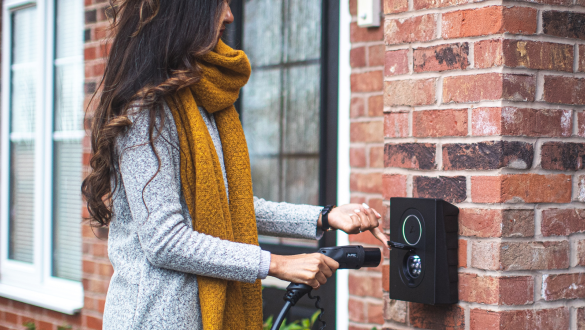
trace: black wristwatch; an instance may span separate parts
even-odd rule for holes
[[[321,212],[322,218],[321,216],[322,224],[321,229],[324,231],[328,231],[332,228],[329,225],[328,219],[328,215],[332,209],[336,207],[335,205],[328,205],[324,207]]]

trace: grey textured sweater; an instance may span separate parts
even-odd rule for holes
[[[181,190],[179,145],[177,131],[170,111],[166,106],[164,112],[164,125],[155,145],[160,161],[159,173],[155,175],[158,165],[157,157],[148,144],[148,115],[144,113],[131,116],[133,124],[127,132],[117,140],[116,147],[117,159],[116,174],[119,184],[113,199],[113,214],[108,243],[108,254],[114,269],[107,295],[104,314],[103,329],[195,329],[202,329],[197,281],[197,275],[201,275],[245,282],[254,282],[260,274],[262,251],[258,246],[226,241],[193,231],[190,216]],[[321,234],[316,225],[321,207],[270,202],[255,198],[254,203],[259,234],[277,236],[317,239]]]

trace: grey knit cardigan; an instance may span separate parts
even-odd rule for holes
[[[197,275],[207,276],[242,282],[254,282],[259,275],[262,251],[258,246],[230,242],[193,231],[189,212],[181,189],[179,141],[173,118],[167,106],[157,120],[159,127],[163,116],[165,125],[160,128],[161,135],[154,144],[160,158],[159,172],[155,175],[159,164],[156,156],[148,144],[148,113],[130,115],[133,125],[116,142],[116,177],[118,184],[113,200],[113,217],[110,225],[108,245],[108,254],[114,269],[107,295],[103,320],[103,329],[111,330],[148,329],[203,329],[198,294]],[[316,239],[322,235],[316,224],[321,207],[270,202],[254,197],[258,233],[264,235]],[[211,115],[205,122],[216,143],[219,137]],[[223,160],[220,149],[217,154]]]

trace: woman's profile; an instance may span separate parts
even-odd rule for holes
[[[368,230],[386,245],[387,238],[378,228],[380,215],[366,205],[350,204],[335,208],[272,202],[254,197],[247,146],[238,114],[233,106],[252,71],[245,52],[231,49],[221,39],[225,26],[233,22],[228,0],[121,0],[112,2],[113,38],[100,91],[95,95],[96,107],[87,114],[92,126],[91,138],[92,146],[91,171],[81,187],[93,224],[109,227],[108,254],[114,270],[107,294],[103,322],[103,329],[262,329],[262,302],[260,280],[268,275],[318,288],[337,270],[337,262],[319,253],[290,256],[275,255],[261,249],[258,244],[258,234],[286,237],[320,239],[323,230],[338,229],[353,234]]]

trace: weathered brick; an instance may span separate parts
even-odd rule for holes
[[[362,301],[354,298],[350,298],[348,302],[348,312],[349,320],[357,322],[366,322],[365,307],[365,302]]]
[[[367,305],[367,323],[374,324],[382,325],[384,322],[383,308],[384,309],[383,303],[378,303],[368,302]]]
[[[504,202],[543,203],[569,203],[571,200],[571,176],[562,174],[554,175],[524,174],[517,174],[515,175],[506,175],[502,176],[502,195],[501,200]]]
[[[531,69],[544,70],[549,70],[573,72],[573,60],[574,56],[573,45],[562,44],[546,42],[540,42],[520,40],[510,40],[508,39],[503,41],[503,45],[504,65],[510,67],[523,67]]]
[[[385,76],[389,76],[405,74],[409,72],[408,55],[408,50],[401,50],[389,51],[385,53],[385,67],[384,72]]]
[[[543,275],[543,297],[546,301],[565,299],[581,299],[585,298],[585,273],[571,273],[569,274],[557,274]]]
[[[90,9],[85,11],[85,24],[89,24],[96,23],[97,21],[97,10],[95,9]]]
[[[585,308],[582,307],[577,309],[577,330],[585,330]],[[579,0],[582,1],[582,5],[585,6],[585,0]]]
[[[384,147],[372,147],[370,148],[369,157],[369,166],[372,168],[383,168],[384,166]]]
[[[440,71],[451,70],[465,70],[469,64],[468,58],[469,52],[469,48],[468,43],[460,43],[434,46],[423,48],[417,48],[413,50],[414,68],[414,72]]]
[[[544,101],[551,103],[572,104],[579,105],[585,105],[585,78],[580,78],[557,76],[545,76],[544,83]]]
[[[368,47],[367,64],[367,65],[371,67],[374,66],[383,66],[384,64],[384,59],[385,47],[382,43],[382,45],[376,45]]]
[[[577,113],[577,134],[581,137],[585,137],[585,111],[580,111],[582,112]]]
[[[524,174],[512,174],[500,176],[478,176],[472,177],[472,184],[471,191],[472,201],[478,203],[517,203],[521,202],[528,203],[568,203],[571,199],[571,176],[562,174],[552,175]]]
[[[431,177],[415,176],[413,179],[414,188],[413,197],[428,198],[439,198],[452,203],[458,203],[463,202],[466,198],[466,180],[465,176],[449,177],[442,176],[438,177]]]
[[[508,210],[494,209],[477,209],[461,208],[459,215],[459,234],[462,236],[472,236],[485,238],[490,237],[530,237],[534,235],[534,210],[526,210],[512,209]]]
[[[464,236],[487,237],[501,237],[502,231],[502,210],[494,209],[475,209],[461,208],[458,216],[459,222],[459,235]]]
[[[523,305],[533,303],[534,281],[531,276],[519,276],[503,277],[483,276],[475,274],[467,274],[463,273],[459,275],[459,299],[463,301],[487,304],[504,305]]]
[[[472,136],[489,136],[500,135],[502,131],[502,121],[501,108],[474,108],[472,111]]]
[[[355,73],[351,74],[350,80],[351,84],[351,92],[369,92],[382,91],[383,85],[383,74],[381,70],[372,71],[361,73]]]
[[[354,48],[350,50],[350,64],[352,68],[361,67],[367,66],[366,65],[366,47],[357,47],[359,48]]]
[[[541,148],[541,165],[542,169],[569,171],[573,171],[585,169],[585,165],[583,162],[585,159],[585,143],[563,142],[545,142]]]
[[[384,12],[385,14],[389,14],[403,12],[408,10],[408,0],[384,0]]]
[[[385,174],[383,177],[383,189],[382,191],[384,199],[388,200],[392,197],[406,197],[406,176],[397,174]]]
[[[490,6],[486,7],[444,13],[442,17],[442,35],[445,39],[466,37],[498,34],[502,33],[525,34],[532,34],[536,33],[537,18],[537,10],[532,8],[524,7],[515,7]]]
[[[468,3],[476,2],[473,0],[414,0],[414,9],[416,10],[432,8],[445,7],[460,5]]]
[[[383,95],[375,95],[368,98],[368,116],[373,117],[378,117],[383,116],[383,111],[384,103],[383,105],[384,100]]]
[[[431,137],[454,136],[466,136],[468,133],[468,109],[449,109],[447,110],[436,110],[414,111],[413,114],[413,136],[418,137]]]
[[[350,118],[354,118],[366,115],[365,114],[365,103],[363,98],[361,97],[354,97],[351,99],[350,106]]]
[[[569,267],[569,241],[557,241],[509,242],[474,241],[472,248],[472,267],[489,270],[501,270],[505,271],[518,270],[564,269]]]
[[[535,215],[534,210],[511,209],[507,209],[502,211],[502,237],[530,237],[534,236],[535,224],[534,219]]]
[[[350,24],[350,41],[353,43],[361,42],[378,41],[382,41],[384,37],[384,29],[380,27],[368,28],[363,28],[358,26],[356,21]]]
[[[579,175],[577,178],[577,200],[580,202],[585,202],[585,175]]]
[[[417,169],[431,169],[435,168],[435,163],[436,145],[429,143],[403,143],[399,144],[385,144],[385,161],[384,163],[385,167],[393,167]]]
[[[581,72],[585,72],[585,45],[579,45],[579,54],[578,71]]]
[[[420,42],[433,40],[435,36],[436,22],[436,16],[432,14],[427,15],[417,16],[405,19],[390,19],[386,20],[384,29],[385,41],[387,45],[415,42]]]
[[[503,268],[500,262],[500,242],[486,241],[471,241],[472,246],[471,251],[471,267],[482,269],[495,270],[500,270]]]
[[[382,173],[350,173],[350,187],[351,191],[356,191],[368,193],[382,193]]]
[[[521,0],[527,2],[544,4],[553,5],[570,6],[573,4],[572,0]],[[578,1],[580,0],[576,0]]]
[[[487,329],[494,330],[503,330],[507,329],[522,330],[569,329],[570,319],[570,313],[568,308],[564,307],[553,309],[534,309],[512,310],[491,311],[475,308],[471,309],[470,314],[470,330],[483,330]]]
[[[440,306],[440,305],[435,306],[416,303],[408,303],[409,307],[409,311],[408,316],[410,323],[413,327],[424,329],[437,329],[462,330],[465,328],[465,324],[464,310],[461,306],[455,305]]]
[[[530,143],[515,141],[492,141],[488,142],[483,142],[466,144],[462,143],[448,144],[443,144],[443,166],[445,170],[487,170],[503,168],[526,169],[531,168],[534,154],[533,145]]]
[[[575,266],[585,266],[585,240],[579,240],[578,239],[576,248],[577,260],[577,265]]]
[[[569,267],[569,245],[568,241],[552,242],[533,242],[529,243],[523,242],[502,242],[500,252],[500,266],[502,270],[525,270],[548,269],[564,269]]]
[[[395,106],[406,105],[410,106],[419,105],[428,105],[436,103],[435,94],[435,87],[436,81],[435,77],[430,79],[412,80],[407,80],[389,81],[385,82],[384,101],[384,106]]]
[[[476,68],[489,68],[495,66],[501,66],[503,63],[503,44],[502,39],[491,39],[487,40],[482,40],[474,43],[474,64]]]
[[[445,77],[443,81],[443,103],[457,102],[455,103],[478,102],[484,100],[497,100],[528,101],[534,101],[536,84],[536,77],[531,75],[523,75],[492,73],[480,74],[460,76]]]
[[[459,239],[458,244],[458,267],[461,267],[466,268],[467,266],[467,251],[468,241],[464,239]]]
[[[349,0],[349,9],[350,15],[355,16],[357,16],[358,12],[357,4],[358,0]]]
[[[407,308],[407,304],[405,301],[395,300],[389,299],[389,295],[384,295],[384,317],[385,319],[401,323],[406,323]]]
[[[350,130],[350,140],[353,142],[382,142],[384,129],[382,120],[374,120],[376,121],[360,122],[355,122],[351,123]]]
[[[409,114],[401,112],[393,112],[385,114],[384,125],[384,137],[408,137],[408,128]]]
[[[585,232],[585,209],[547,209],[542,212],[541,232],[543,236],[564,236],[576,233]]]
[[[365,148],[361,147],[353,147],[355,148],[350,148],[350,166],[353,167],[365,167],[366,165],[366,157]]]
[[[358,275],[351,273],[348,278],[349,294],[364,297],[383,298],[382,285],[382,278],[378,276],[368,274],[368,275]]]
[[[536,137],[540,136],[549,137],[569,137],[572,133],[572,110],[550,109],[530,109],[510,107],[505,107],[501,109],[501,122],[502,135],[519,136],[527,136]]]
[[[582,28],[585,26],[585,13],[580,13],[568,11],[544,11],[542,14],[543,33],[549,35],[566,38],[580,39],[585,40],[585,29]]]

